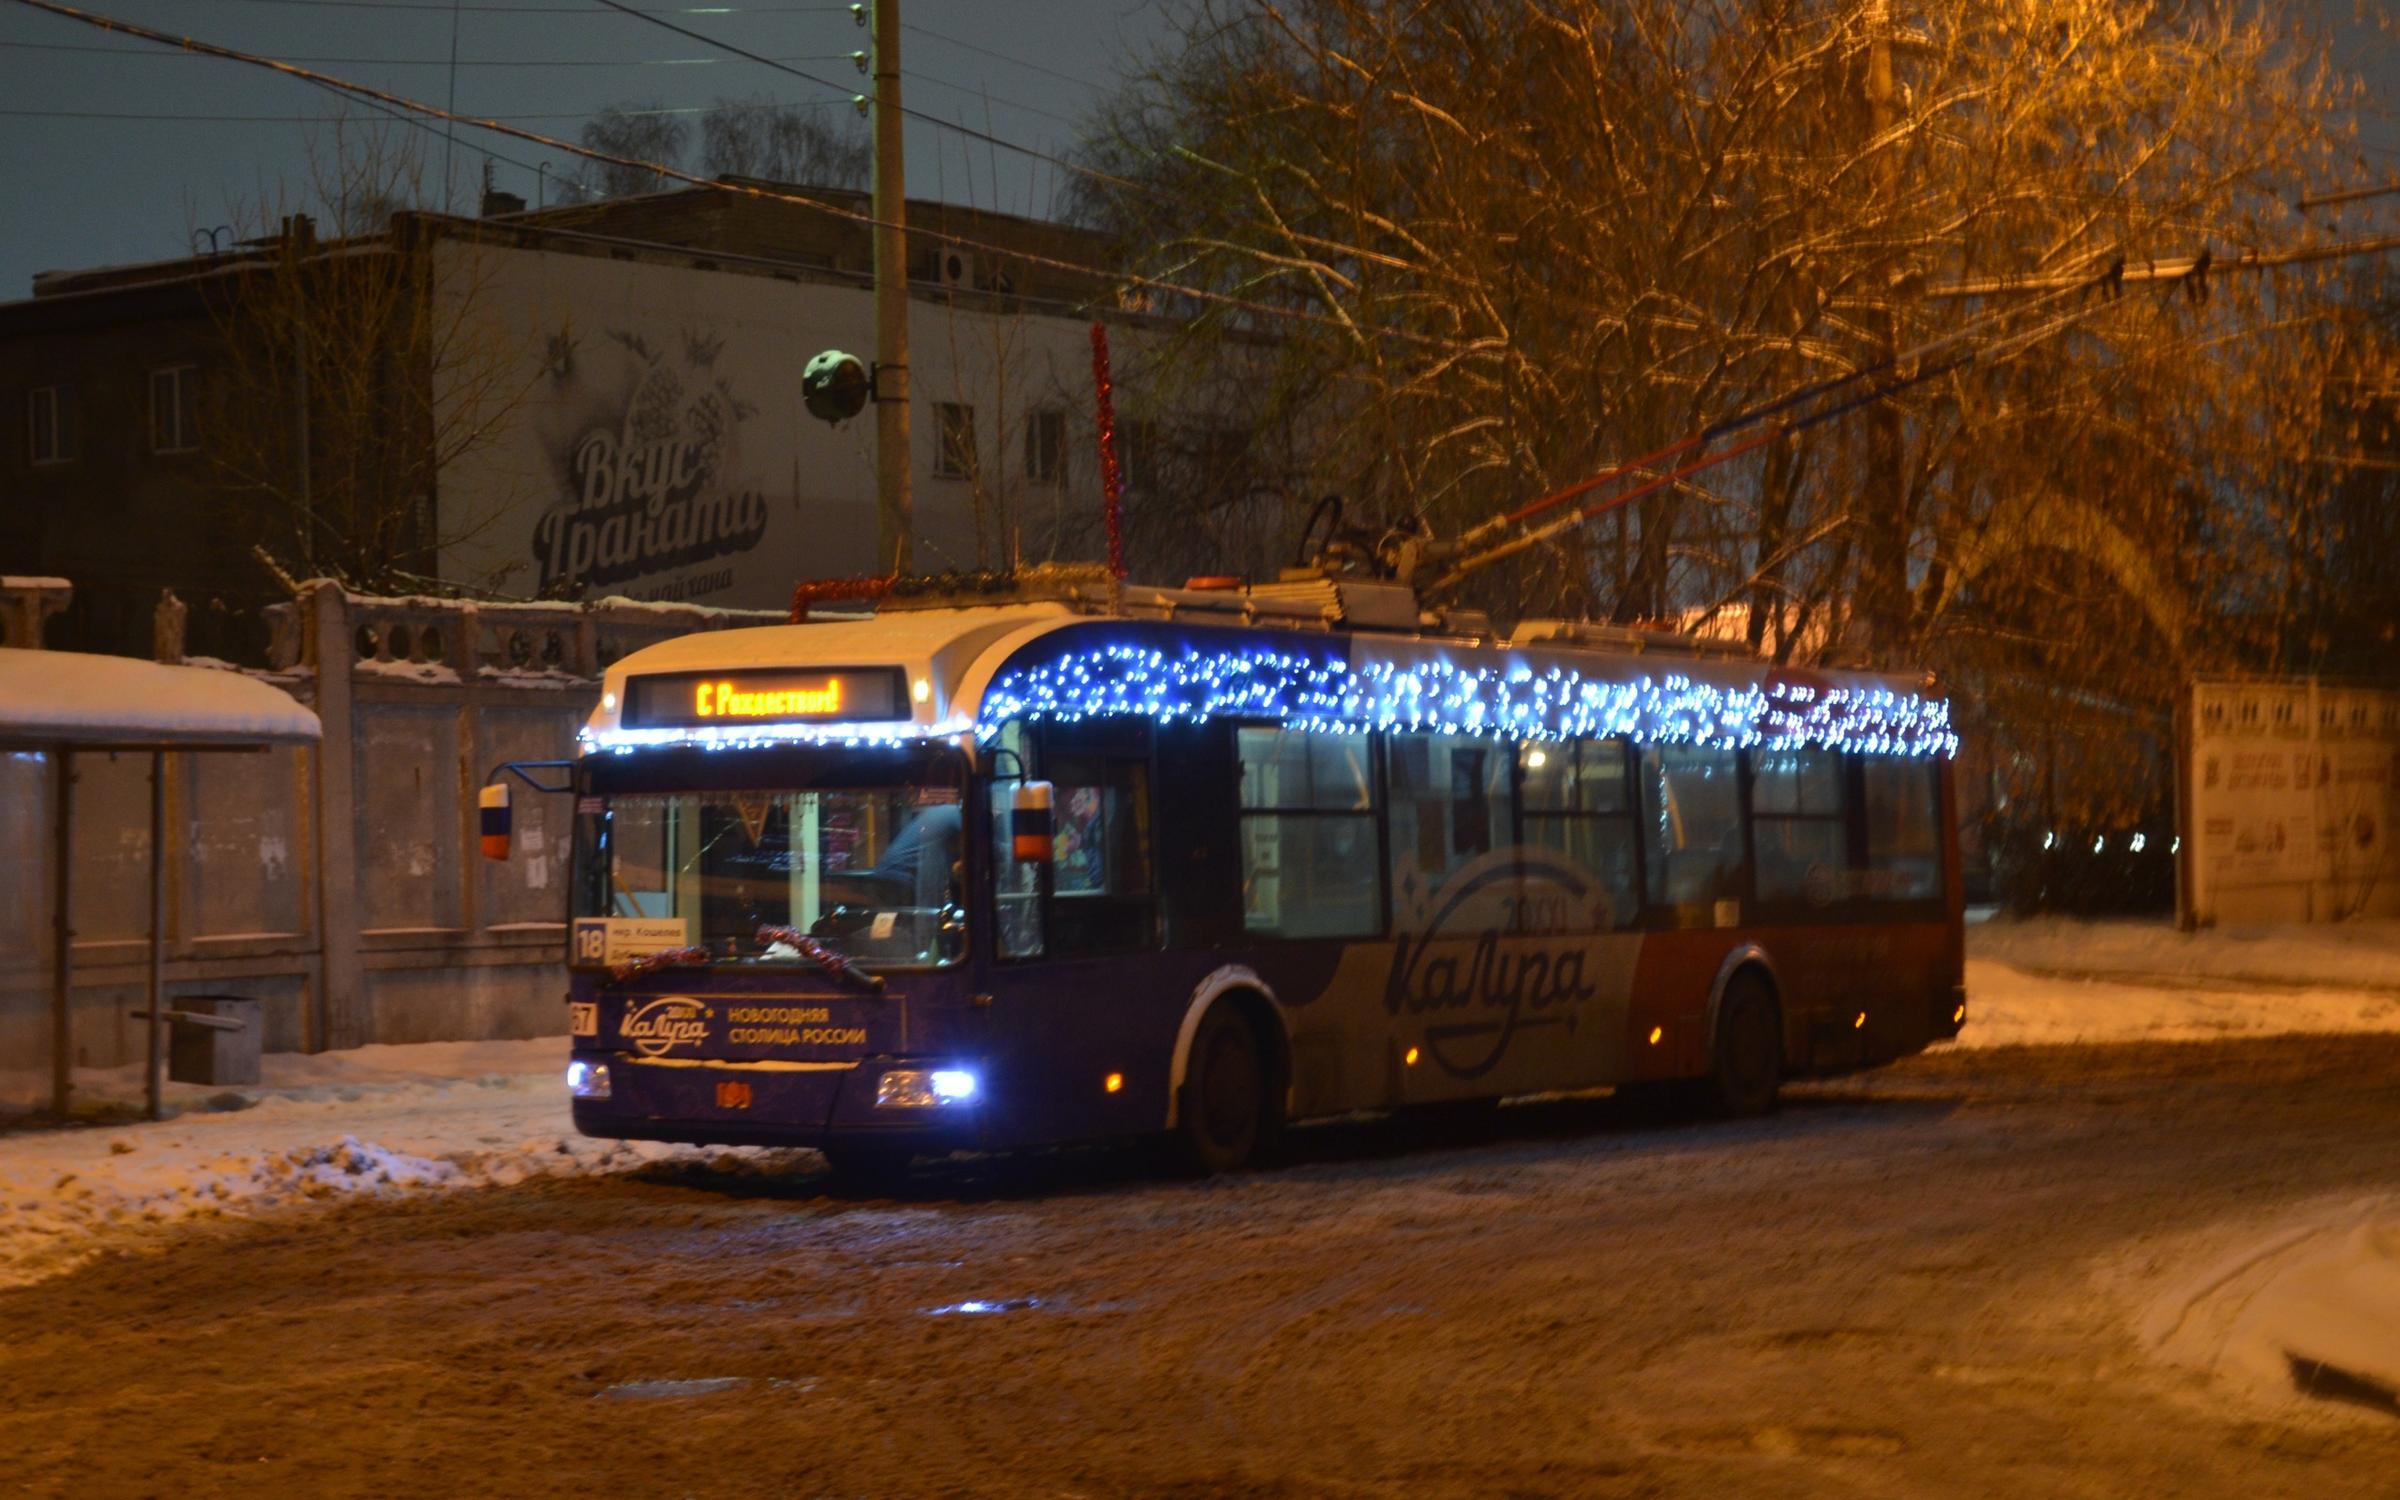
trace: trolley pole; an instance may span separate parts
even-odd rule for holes
[[[901,101],[899,0],[872,0],[874,213],[873,252],[876,342],[874,382],[877,428],[878,567],[906,573],[911,563],[913,520],[908,374],[908,290]]]

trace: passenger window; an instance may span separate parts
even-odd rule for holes
[[[1442,904],[1435,899],[1462,869],[1511,845],[1511,755],[1508,747],[1490,739],[1451,735],[1397,734],[1386,737],[1389,809],[1391,882],[1398,919],[1409,930],[1430,919]],[[1507,924],[1511,918],[1500,902],[1514,890],[1495,890],[1494,924]],[[1502,881],[1514,888],[1514,864]]]
[[[1941,894],[1941,842],[1937,768],[1931,761],[1879,756],[1864,761],[1864,803],[1868,861],[1867,892],[1873,899],[1896,901],[1934,900]]]
[[[1763,904],[1825,908],[1843,900],[1852,887],[1849,871],[1848,834],[1841,760],[1837,752],[1818,748],[1752,752],[1752,840],[1757,866],[1757,897]]]
[[[1548,931],[1623,927],[1636,921],[1640,906],[1627,748],[1621,740],[1578,740],[1554,743],[1529,742],[1519,747],[1520,795],[1528,871],[1519,925],[1527,930]],[[1589,906],[1551,898],[1535,873],[1534,850],[1552,852],[1597,885]]]
[[[1152,873],[1148,762],[1120,756],[1053,755],[1044,764],[1053,786],[1054,825],[1050,922],[1051,951],[1059,956],[1144,948],[1156,944],[1156,911]]]
[[[1671,745],[1645,748],[1641,767],[1647,895],[1649,904],[1683,927],[1739,925],[1748,884],[1740,806],[1737,754],[1733,750]]]
[[[1279,936],[1368,936],[1381,931],[1381,895],[1368,736],[1361,734],[1309,734],[1266,728],[1237,730],[1241,793],[1240,860],[1245,928],[1253,934]]]

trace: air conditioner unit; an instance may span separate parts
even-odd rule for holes
[[[972,254],[959,248],[943,247],[937,256],[937,280],[943,286],[957,289],[972,290],[974,286],[974,263]]]

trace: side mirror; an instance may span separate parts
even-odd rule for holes
[[[1053,786],[1047,781],[1025,780],[1018,783],[1012,795],[1011,814],[1012,850],[1015,860],[1021,863],[1050,864],[1054,853],[1052,800]]]
[[[481,851],[485,858],[504,862],[510,855],[512,821],[510,789],[505,783],[492,783],[483,787],[478,796]]]

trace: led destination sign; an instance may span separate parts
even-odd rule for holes
[[[640,676],[627,679],[622,723],[627,727],[703,727],[719,724],[889,721],[909,718],[909,708],[898,669],[867,669],[746,671]]]

